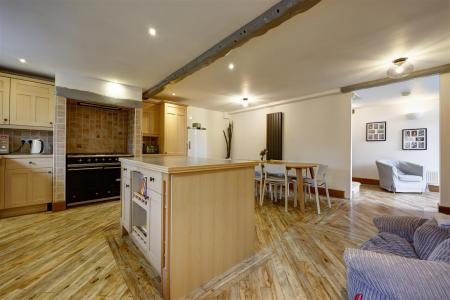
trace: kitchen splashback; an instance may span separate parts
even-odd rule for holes
[[[90,106],[85,106],[78,104],[81,101],[69,100],[67,102],[67,153],[127,153],[128,143],[128,133],[129,115],[130,111],[127,109],[111,109],[102,107]]]
[[[12,129],[0,128],[0,134],[4,134],[9,135],[9,148],[10,153],[11,153],[19,148],[21,144],[21,140],[38,139],[43,140],[44,144],[44,154],[52,154],[53,150],[53,132],[51,131],[34,130],[24,129]],[[14,153],[17,154],[30,154],[30,148],[29,144],[25,144],[20,151]]]

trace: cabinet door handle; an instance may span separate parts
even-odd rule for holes
[[[7,121],[9,120],[6,118],[4,118],[5,123]]]
[[[151,182],[154,182],[155,180],[155,178],[153,177],[149,177],[149,181]]]
[[[48,171],[48,174],[52,174],[52,171]]]
[[[128,184],[126,184],[125,187],[128,188],[131,186]]]
[[[127,171],[127,168],[123,168],[123,171]]]
[[[30,165],[34,163],[31,161],[28,162]]]
[[[54,124],[52,123],[54,122],[50,122],[50,125]]]

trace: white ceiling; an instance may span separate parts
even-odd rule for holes
[[[69,72],[91,77],[118,82],[143,88],[149,88],[249,21],[262,13],[278,1],[273,0],[127,0],[0,0],[0,66],[47,75],[53,75],[59,72]],[[157,36],[151,39],[147,32],[149,27],[157,28]],[[25,58],[29,63],[21,65],[17,58]]]
[[[391,104],[406,102],[425,100],[434,100],[439,99],[439,75],[434,75],[432,76],[428,76],[382,86],[359,90],[355,92],[356,95],[352,101],[353,107],[358,107],[378,105]],[[402,92],[409,92],[411,93],[407,96],[402,96]]]
[[[254,39],[214,63],[179,82],[169,86],[160,96],[170,98],[172,93],[189,104],[224,111],[233,111],[241,108],[240,99],[244,96],[249,96],[251,106],[298,98],[307,95],[326,91],[357,83],[386,77],[386,71],[394,58],[408,56],[417,70],[439,65],[450,63],[450,1],[446,0],[363,0],[324,0],[308,11],[298,15],[262,36]],[[231,61],[236,66],[233,71],[228,71],[227,66]]]

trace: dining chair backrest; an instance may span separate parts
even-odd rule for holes
[[[264,164],[264,171],[266,175],[266,176],[275,175],[282,176],[286,176],[286,165],[284,164],[273,164],[267,163],[269,164]]]
[[[257,178],[261,178],[262,174],[262,164],[257,164],[259,165],[255,166],[255,177]]]
[[[324,180],[326,179],[326,175],[327,173],[328,167],[327,165],[319,164],[317,168],[317,174],[315,175],[318,180]]]

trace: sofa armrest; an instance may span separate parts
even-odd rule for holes
[[[414,233],[418,227],[427,221],[427,219],[417,217],[403,216],[380,216],[374,218],[373,221],[379,232],[386,232],[394,234],[399,236],[407,240],[412,243],[413,241]]]
[[[444,262],[435,262],[401,257],[401,256],[382,254],[374,252],[357,249],[347,249],[344,254],[345,261],[348,269],[349,274],[352,273],[352,280],[356,280],[363,283],[378,294],[383,296],[388,299],[450,299],[450,265]],[[363,291],[354,290],[353,293],[363,293]],[[349,294],[349,299],[353,296]]]

